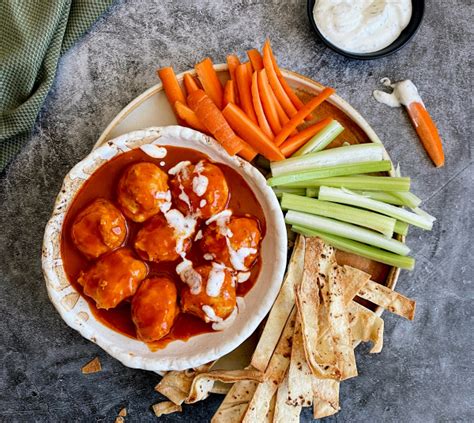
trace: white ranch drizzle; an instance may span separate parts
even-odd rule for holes
[[[166,157],[167,153],[167,149],[153,144],[144,144],[140,146],[140,149],[144,152],[149,156],[153,158],[160,159]]]
[[[191,261],[183,257],[183,261],[177,265],[176,270],[177,274],[179,275],[181,280],[189,286],[191,294],[197,295],[201,292],[202,282],[202,278],[200,274],[194,269]]]
[[[239,272],[237,275],[237,282],[240,283],[246,282],[250,277],[251,276],[251,272]]]
[[[237,250],[234,250],[229,240],[226,236],[226,241],[230,257],[230,260],[234,269],[240,271],[244,271],[248,270],[245,264],[245,259],[249,256],[257,253],[257,249],[253,248],[243,247]]]
[[[242,312],[245,308],[245,302],[243,297],[237,297],[236,300],[237,303],[232,312],[225,320],[220,319],[222,320],[220,322],[216,322],[212,324],[212,329],[216,331],[221,331],[226,329],[230,327],[235,321],[238,314]]]
[[[203,313],[204,311],[205,317],[205,321],[208,322],[221,322],[224,320],[223,319],[216,315],[216,314],[214,310],[211,306],[207,305],[203,305],[202,308]]]
[[[210,297],[215,297],[219,296],[220,292],[225,280],[226,272],[226,268],[224,265],[213,262],[211,271],[210,271],[206,286],[206,294]]]
[[[208,261],[210,261],[214,260],[215,256],[213,255],[215,254],[207,253],[203,255],[203,258]]]
[[[192,163],[189,161],[182,161],[178,163],[175,166],[168,170],[168,173],[171,175],[175,175],[179,173],[184,169],[188,167]]]
[[[168,224],[170,226],[173,228],[176,239],[176,244],[175,251],[180,255],[184,254],[184,241],[192,236],[194,232],[196,224],[196,219],[190,216],[184,216],[178,209],[172,209],[164,214]]]
[[[193,177],[192,184],[194,193],[199,197],[202,197],[206,192],[208,187],[209,181],[207,177],[202,174],[204,168],[204,164],[202,160],[195,165],[193,173],[197,175]]]

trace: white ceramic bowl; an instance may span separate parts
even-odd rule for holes
[[[277,295],[281,285],[286,265],[287,237],[283,216],[276,198],[271,189],[266,185],[264,177],[249,163],[237,157],[230,157],[215,140],[196,131],[178,126],[155,127],[122,135],[94,150],[71,170],[65,178],[55,204],[53,214],[46,227],[43,245],[42,263],[49,297],[65,322],[86,338],[94,342],[126,366],[159,372],[170,370],[182,370],[197,366],[217,359],[233,350],[251,335],[269,311]],[[131,149],[138,148],[144,144],[167,145],[190,148],[203,152],[216,162],[226,164],[238,172],[246,181],[261,204],[265,216],[267,231],[261,246],[262,267],[257,281],[254,286],[244,298],[245,306],[241,308],[232,326],[220,332],[214,332],[194,336],[186,342],[180,341],[172,342],[162,349],[152,353],[144,343],[130,338],[112,330],[96,320],[87,303],[68,281],[63,267],[60,248],[61,233],[64,218],[77,192],[92,173],[108,160]]]

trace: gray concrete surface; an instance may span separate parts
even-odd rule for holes
[[[260,46],[269,35],[281,64],[330,85],[363,114],[382,139],[394,161],[401,163],[403,174],[413,177],[413,189],[424,201],[424,207],[439,219],[430,233],[412,229],[407,240],[418,262],[414,271],[401,273],[398,290],[417,300],[416,320],[412,323],[385,313],[385,347],[379,355],[369,355],[366,347],[359,347],[357,356],[360,376],[341,384],[341,413],[327,421],[350,422],[464,422],[474,421],[473,396],[472,314],[473,306],[473,219],[474,175],[471,152],[472,138],[472,4],[471,0],[428,1],[423,26],[410,44],[393,56],[372,62],[349,61],[329,51],[314,36],[307,22],[305,1],[241,2],[161,2],[149,0],[118,2],[61,60],[56,81],[38,119],[30,142],[2,176],[0,184],[0,422],[113,421],[121,406],[128,408],[127,422],[154,422],[150,406],[161,398],[152,390],[159,378],[151,373],[128,369],[67,327],[48,301],[40,268],[40,255],[43,230],[62,180],[69,168],[86,155],[106,125],[129,101],[156,82],[154,68],[172,63],[177,71],[183,71],[204,56],[210,55],[217,63],[223,61],[226,53]],[[370,96],[383,75],[396,79],[411,78],[417,85],[443,137],[447,160],[445,168],[435,169],[425,155],[404,111],[379,105]],[[215,395],[203,403],[184,407],[184,413],[165,417],[163,421],[207,421],[221,400]],[[83,377],[80,367],[97,355],[103,363],[103,372]],[[310,410],[303,412],[302,421],[311,421]]]

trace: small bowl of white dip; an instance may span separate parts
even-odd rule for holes
[[[413,37],[420,25],[424,14],[424,0],[308,0],[307,5],[308,16],[312,27],[322,42],[334,51],[349,58],[363,60],[367,60],[379,58],[392,54],[401,48]]]

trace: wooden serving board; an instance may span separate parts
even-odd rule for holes
[[[158,83],[137,97],[118,113],[101,135],[94,147],[95,148],[116,137],[129,132],[155,126],[177,125],[177,121],[168,102],[161,83]],[[339,96],[333,95],[329,100],[317,108],[314,114],[314,121],[330,116],[338,120],[345,129],[331,144],[329,148],[339,146],[345,142],[353,144],[372,142],[382,144],[375,132],[359,113]],[[336,259],[340,265],[346,264],[360,269],[372,275],[373,280],[385,285],[393,290],[397,282],[400,269],[386,265],[345,252],[337,251]],[[324,89],[322,85],[298,73],[282,70],[291,87],[295,90],[304,102]],[[250,361],[249,357],[252,347],[249,343],[256,343],[256,340],[252,341],[253,336],[239,348],[221,359],[216,363],[215,368],[240,368]],[[229,79],[227,64],[218,64],[215,68],[222,82]],[[185,73],[195,74],[194,69],[177,75],[178,80],[181,84]],[[383,310],[380,306],[375,308],[376,314],[381,315]],[[390,159],[386,152],[386,159]]]

